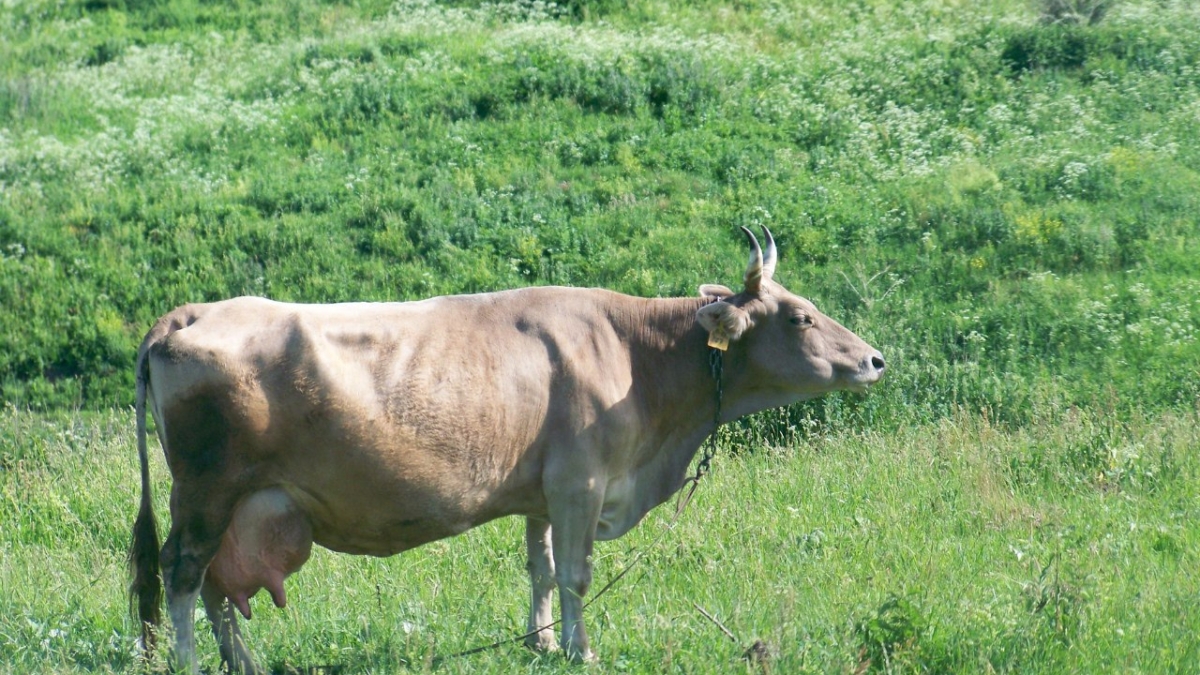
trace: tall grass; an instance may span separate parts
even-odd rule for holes
[[[1196,452],[1200,445],[1200,410],[1122,419],[1100,410],[1042,410],[1036,423],[1009,430],[978,414],[962,414],[892,433],[840,434],[793,446],[764,446],[755,453],[731,454],[728,443],[679,524],[652,548],[670,514],[657,512],[627,537],[597,546],[596,584],[604,584],[645,548],[649,557],[587,613],[601,672],[760,672],[741,655],[755,640],[767,643],[769,672],[1106,672],[1193,673],[1200,642],[1194,599],[1200,588],[1194,571],[1200,551]],[[45,416],[9,408],[0,416],[0,673],[135,672],[135,627],[126,612],[124,557],[138,476],[128,411]],[[512,635],[523,627],[527,591],[519,520],[506,519],[389,559],[342,556],[318,548],[309,564],[288,582],[289,607],[277,611],[264,596],[253,601],[254,620],[246,624],[251,648],[272,669],[338,667],[344,672],[429,672],[431,659]],[[445,662],[435,673],[579,671],[557,655],[541,656],[513,647]],[[198,642],[205,666],[216,672],[216,648],[201,618]],[[735,634],[731,641],[695,608],[699,605]],[[152,461],[155,482],[164,487],[164,462]],[[159,510],[165,508],[166,489],[158,489]]]

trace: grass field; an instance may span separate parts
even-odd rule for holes
[[[722,431],[722,460],[681,524],[632,576],[588,613],[601,671],[719,673],[758,670],[739,656],[757,638],[771,646],[770,672],[1198,673],[1200,395],[1200,5],[1186,0],[1075,1],[1110,8],[1098,22],[1047,21],[1034,0],[685,0],[516,1],[326,0],[262,3],[185,0],[25,0],[0,2],[0,538],[0,672],[133,672],[135,629],[125,614],[123,559],[136,498],[131,406],[135,347],[156,316],[181,303],[252,293],[292,301],[397,300],[543,284],[599,286],[642,296],[692,295],[699,283],[738,284],[746,255],[738,226],[769,225],[780,243],[779,279],[884,351],[890,375],[870,396],[836,395],[736,422]],[[254,651],[273,667],[341,666],[347,673],[426,669],[431,657],[505,636],[522,625],[527,595],[517,523],[502,521],[387,561],[318,554],[288,587],[292,605],[280,612],[259,599],[249,630]],[[587,670],[509,647],[440,666],[438,673]],[[602,545],[596,571],[601,584],[661,531],[659,513],[625,539]],[[168,480],[156,455],[156,496],[165,497]],[[692,604],[714,615],[737,636],[731,641]],[[217,652],[202,639],[209,669]]]
[[[1200,470],[1193,459],[1200,444],[1200,412],[1178,413],[1120,422],[1105,414],[1071,410],[1013,431],[971,414],[893,433],[839,434],[732,456],[727,447],[679,523],[631,574],[588,611],[599,664],[583,668],[513,646],[444,663],[435,672],[759,672],[740,656],[757,639],[771,646],[770,673],[836,672],[1193,673],[1200,654],[1200,574]],[[5,411],[3,418],[0,518],[5,525],[0,554],[0,662],[9,673],[133,671],[135,625],[126,615],[124,563],[137,472],[128,412],[53,416]],[[277,611],[263,595],[254,600],[248,639],[261,660],[276,669],[339,665],[347,672],[426,671],[432,658],[512,635],[522,630],[528,595],[521,521],[510,518],[387,560],[342,556],[318,549],[309,565],[289,581],[289,607]],[[668,508],[619,541],[600,544],[596,558],[598,587],[662,533]],[[216,668],[216,644],[205,634],[199,641],[208,667]],[[738,639],[730,640],[692,605],[696,603],[722,622]],[[162,461],[155,461],[156,477],[165,481]]]

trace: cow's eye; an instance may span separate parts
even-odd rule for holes
[[[791,324],[805,328],[812,326],[812,321],[810,317],[803,314],[793,315],[789,320]]]

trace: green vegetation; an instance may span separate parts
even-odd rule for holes
[[[15,671],[132,670],[132,635],[119,583],[135,484],[130,406],[136,345],[155,318],[176,305],[249,293],[296,301],[391,300],[537,284],[595,285],[640,295],[687,295],[704,281],[737,285],[746,254],[738,226],[769,225],[781,245],[780,280],[884,350],[891,374],[870,397],[838,395],[745,420],[722,432],[725,449],[768,448],[724,461],[668,546],[591,618],[604,672],[722,672],[753,667],[689,602],[711,610],[745,642],[762,637],[776,651],[771,672],[881,671],[922,672],[1188,672],[1197,659],[1197,471],[1200,356],[1200,7],[1183,0],[1068,1],[967,3],[926,0],[617,0],[503,3],[360,0],[260,3],[187,0],[31,0],[0,5],[0,397],[0,662]],[[498,637],[521,623],[525,597],[515,524],[504,522],[387,562],[320,555],[299,575],[288,611],[262,610],[250,627],[257,650],[272,664],[344,663],[351,671],[385,671]],[[442,672],[565,671],[566,665],[511,649],[445,666]],[[612,573],[659,525],[603,548],[598,577]]]
[[[1009,431],[978,416],[961,416],[893,433],[838,434],[797,448],[770,446],[732,458],[724,452],[678,524],[635,570],[587,612],[599,662],[594,668],[574,667],[558,656],[539,656],[515,646],[444,663],[436,673],[758,673],[739,658],[755,639],[768,643],[772,673],[1112,673],[1190,673],[1200,655],[1200,615],[1193,609],[1200,590],[1199,466],[1200,416],[1193,412],[1117,421],[1111,413],[1069,410]],[[0,673],[134,672],[135,625],[126,612],[124,561],[138,469],[129,439],[132,415],[122,412],[51,416],[8,410],[0,414],[0,448],[6,463],[0,477]],[[506,519],[389,559],[336,555],[321,549],[288,584],[288,608],[276,610],[264,593],[255,599],[247,638],[262,662],[275,668],[341,665],[346,673],[425,672],[432,659],[520,633],[529,602],[520,519]],[[622,539],[597,545],[596,580],[601,586],[660,535],[672,509],[667,506]],[[208,672],[216,672],[216,646],[201,619],[198,643]],[[735,634],[732,642],[694,608],[699,604]],[[162,461],[152,463],[159,486],[167,480]]]
[[[1200,392],[1200,237],[1200,14],[1191,3],[1123,3],[1097,25],[1043,24],[1025,0],[949,9],[925,2],[692,3],[537,3],[449,7],[423,2],[297,2],[290,6],[118,1],[15,4],[0,12],[0,266],[0,382],[5,400],[32,408],[129,405],[135,345],[154,318],[175,305],[250,293],[301,301],[401,299],[547,283],[602,286],[640,295],[689,295],[702,282],[736,283],[745,251],[736,225],[767,224],[781,241],[782,279],[882,347],[894,369],[889,385],[870,402],[872,424],[939,420],[960,406],[1023,423],[1034,401],[1158,410],[1192,403]],[[828,418],[819,403],[808,417]]]

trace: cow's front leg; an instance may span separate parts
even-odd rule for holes
[[[577,662],[594,660],[583,621],[583,600],[590,586],[592,578],[591,558],[597,525],[604,497],[593,479],[584,485],[559,483],[553,491],[548,491],[548,502],[553,533],[552,544],[556,578],[560,595],[562,629],[561,646],[568,657]]]
[[[537,630],[552,624],[552,595],[555,585],[555,570],[551,547],[551,532],[550,523],[544,520],[530,517],[526,519],[527,570],[530,576],[531,590],[531,605],[527,627],[528,635],[525,640],[527,647],[542,651],[550,651],[557,647],[553,629]]]

